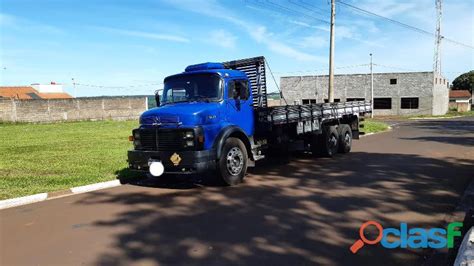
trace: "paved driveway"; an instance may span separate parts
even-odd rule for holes
[[[289,165],[273,165],[267,162],[252,170],[243,185],[229,188],[215,187],[203,187],[187,182],[175,182],[146,180],[138,185],[127,185],[111,189],[62,198],[0,211],[1,226],[0,265],[33,264],[37,265],[106,264],[125,265],[134,264],[226,265],[310,265],[315,264],[338,265],[406,265],[422,263],[424,253],[419,250],[387,250],[378,245],[363,247],[356,256],[349,252],[349,246],[357,239],[359,225],[368,220],[377,220],[385,227],[397,227],[401,221],[409,223],[410,227],[429,227],[442,226],[446,215],[452,210],[473,174],[474,156],[474,118],[452,120],[409,122],[400,124],[391,132],[366,137],[354,143],[353,152],[330,159],[298,155]],[[368,238],[375,237],[368,232]]]

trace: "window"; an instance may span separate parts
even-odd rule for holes
[[[316,103],[316,99],[302,99],[302,104],[305,105],[310,104],[314,104]]]
[[[347,98],[346,102],[347,100],[347,102],[354,101],[365,101],[365,98]]]
[[[374,101],[374,109],[392,109],[392,99],[390,98],[375,98]]]
[[[217,101],[221,99],[222,91],[222,79],[216,74],[183,74],[181,75],[177,75],[166,78],[164,84],[164,90],[162,96],[161,103],[162,105],[172,103],[190,101]]]
[[[406,98],[401,98],[401,109],[418,109],[419,107],[419,98],[417,97],[408,97]]]
[[[233,81],[228,82],[228,98],[238,99],[243,100],[247,100],[249,97],[248,82],[244,80],[237,80]]]
[[[390,79],[390,84],[392,85],[396,85],[397,83],[397,79]]]
[[[340,102],[340,99],[334,99],[334,101],[335,103]],[[328,99],[324,99],[325,104],[326,103],[329,103],[329,100]]]
[[[166,102],[175,102],[186,101],[187,97],[186,96],[186,90],[183,88],[171,88],[167,90],[165,96]]]

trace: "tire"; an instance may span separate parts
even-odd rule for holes
[[[322,137],[320,138],[321,142],[322,154],[323,155],[327,157],[332,157],[337,153],[338,149],[339,139],[339,135],[337,130],[334,126],[324,127]]]
[[[218,161],[217,165],[217,169],[218,175],[224,183],[225,185],[232,186],[236,185],[242,182],[247,170],[248,156],[246,148],[244,144],[240,139],[236,138],[228,138],[225,142],[221,152],[221,156]]]
[[[352,141],[352,131],[348,124],[343,124],[339,126],[339,138],[338,151],[341,153],[349,153],[351,149]]]

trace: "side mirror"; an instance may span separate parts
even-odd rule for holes
[[[157,91],[159,90],[155,91],[155,99],[157,107],[161,106],[160,105],[160,100],[159,91]]]

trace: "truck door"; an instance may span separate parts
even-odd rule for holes
[[[225,98],[226,108],[226,117],[228,122],[235,125],[239,126],[249,136],[253,136],[254,121],[252,101],[251,93],[249,89],[248,80],[244,79],[238,79],[234,80],[230,80],[227,82],[227,86]]]

